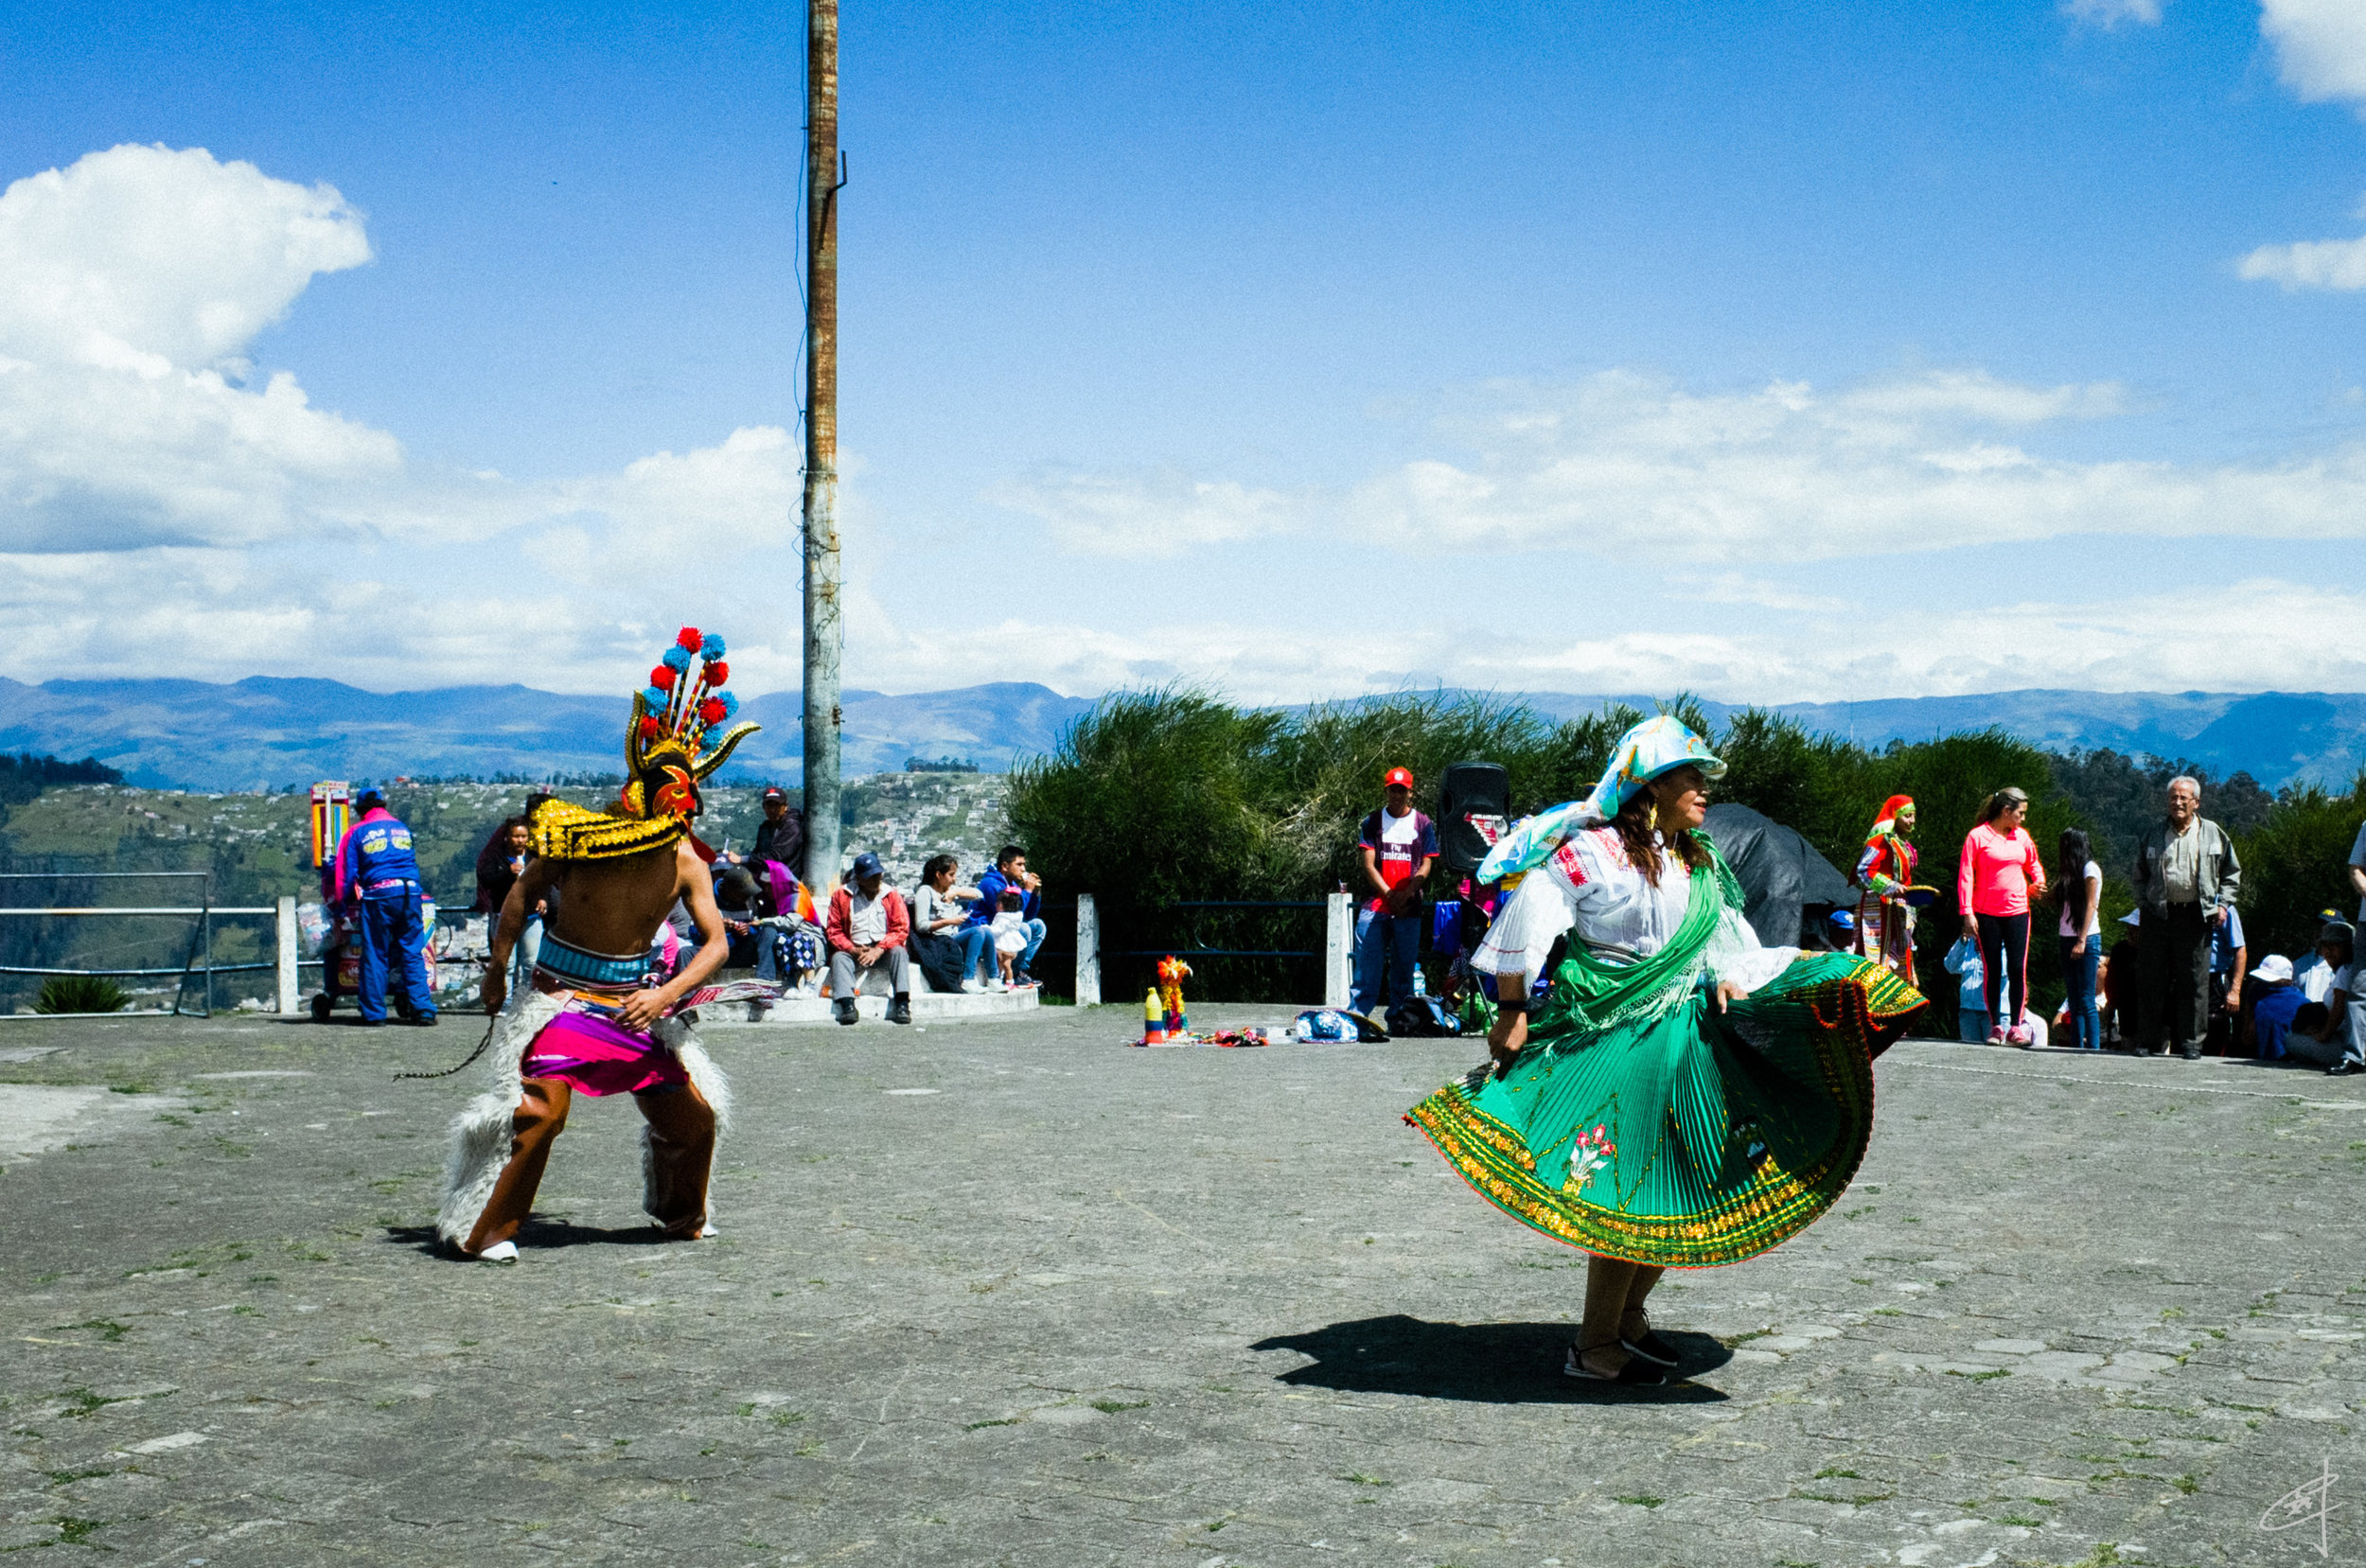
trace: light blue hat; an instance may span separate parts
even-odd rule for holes
[[[1475,875],[1481,883],[1497,881],[1539,865],[1573,832],[1608,821],[1651,780],[1685,766],[1697,766],[1707,779],[1722,778],[1727,766],[1710,751],[1705,741],[1678,719],[1664,714],[1637,723],[1621,736],[1601,779],[1585,801],[1555,806],[1514,824],[1492,849]]]

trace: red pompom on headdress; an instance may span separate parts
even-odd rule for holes
[[[662,732],[662,726],[659,718],[654,715],[645,715],[641,718],[639,727],[642,737],[647,741],[655,741]]]
[[[702,635],[696,627],[683,627],[678,635],[677,642],[680,646],[694,653],[699,650],[702,641]]]
[[[648,683],[662,690],[670,692],[675,687],[677,673],[671,666],[661,664],[651,670]]]
[[[720,723],[730,712],[719,698],[710,697],[701,703],[698,712],[700,719],[707,725],[712,726]]]
[[[728,663],[719,660],[710,660],[703,664],[703,678],[709,688],[719,688],[726,684],[729,671]]]

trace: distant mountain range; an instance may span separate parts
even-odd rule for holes
[[[305,784],[316,779],[613,772],[619,767],[623,707],[614,696],[557,696],[513,684],[379,695],[327,680],[255,678],[226,685],[185,680],[54,680],[36,686],[0,679],[0,750],[97,757],[147,786],[228,790]],[[2270,788],[2300,779],[2342,787],[2366,765],[2366,694],[2110,694],[2071,691],[2022,691],[1998,694],[1778,707],[1810,727],[1870,745],[1994,726],[2054,749],[2109,749],[2194,761],[2221,775],[2246,770]],[[960,757],[998,772],[1022,756],[1047,752],[1091,701],[1015,681],[901,696],[851,689],[842,696],[844,771],[850,776],[900,769],[908,758]],[[742,713],[766,728],[738,752],[727,777],[792,781],[801,774],[802,719],[797,693],[750,697]],[[1651,700],[1530,692],[1518,697],[1551,717],[1576,716],[1616,699],[1651,711]],[[1736,705],[1706,703],[1721,723]]]
[[[395,694],[372,693],[326,679],[253,678],[227,685],[184,680],[52,680],[37,686],[0,679],[0,750],[97,757],[141,785],[228,790],[306,784],[319,779],[384,780],[398,776],[611,774],[619,770],[626,707],[615,696],[557,696],[520,685],[459,687]],[[1068,723],[1092,704],[1035,684],[1000,683],[904,697],[851,689],[842,695],[842,769],[848,777],[899,769],[909,757],[964,759],[990,772],[1005,771],[1016,756],[1051,750]],[[790,781],[802,776],[802,706],[797,693],[750,697],[739,715],[765,727],[735,753],[726,779]]]

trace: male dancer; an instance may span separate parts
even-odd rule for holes
[[[687,628],[636,701],[626,748],[630,779],[613,810],[597,814],[546,796],[529,803],[530,857],[504,903],[480,992],[488,1011],[500,1012],[492,1041],[494,1084],[456,1119],[437,1233],[465,1257],[508,1262],[574,1094],[632,1093],[644,1118],[644,1207],[672,1241],[711,1235],[707,1189],[716,1134],[729,1106],[728,1085],[688,1029],[687,1006],[711,995],[697,988],[725,962],[730,942],[713,898],[711,876],[689,821],[702,808],[697,786],[756,726],[739,725],[707,748],[706,731],[737,708],[719,690],[727,675],[721,640]],[[530,908],[556,892],[531,985],[505,1008],[507,963]],[[677,966],[659,957],[667,915],[679,901],[689,912],[699,941],[695,955]],[[695,682],[687,672],[693,652],[706,661]]]

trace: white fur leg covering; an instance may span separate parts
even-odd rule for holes
[[[530,1042],[561,1012],[561,999],[526,988],[512,995],[486,1052],[485,1089],[464,1107],[450,1126],[443,1195],[435,1225],[439,1239],[455,1247],[463,1246],[473,1230],[509,1158],[514,1133],[513,1118],[521,1098],[521,1061]]]
[[[705,1050],[695,1031],[682,1017],[662,1019],[651,1032],[680,1062],[697,1092],[707,1101],[715,1116],[717,1151],[731,1120],[732,1092],[727,1077]],[[656,1186],[651,1129],[644,1125],[642,1134],[644,1211],[656,1218],[659,1194]],[[707,1221],[712,1224],[715,1211],[711,1164],[707,1201]]]

